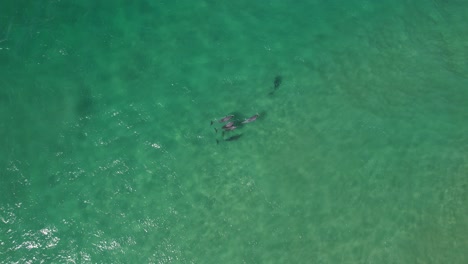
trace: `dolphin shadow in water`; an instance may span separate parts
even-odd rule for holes
[[[269,94],[269,95],[273,95],[279,88],[282,82],[282,76],[278,75],[277,75],[274,80],[273,92],[272,90]]]
[[[237,134],[224,139],[222,140],[225,141],[229,141],[227,142],[234,141],[235,141],[241,138],[243,134],[241,133],[242,134]],[[218,139],[216,139],[216,143],[219,144],[220,142],[220,140]]]
[[[243,134],[238,134],[231,136],[228,138],[224,139],[224,141],[235,141],[242,137]]]

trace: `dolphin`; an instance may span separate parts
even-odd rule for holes
[[[226,129],[232,127],[234,124],[234,122],[230,122],[228,123],[221,128]]]
[[[234,115],[229,115],[227,116],[226,116],[219,120],[218,122],[221,123],[229,121],[230,119],[234,117]]]
[[[226,129],[222,132],[222,136],[223,138],[226,133],[227,132],[235,130],[237,127],[235,126],[230,126],[232,127],[224,128]]]
[[[231,131],[237,128],[236,126],[232,125],[223,129],[225,129],[225,131]]]
[[[240,123],[244,124],[252,122],[256,120],[259,116],[259,114],[256,114],[251,117],[247,119]]]
[[[228,115],[224,117],[217,121],[220,123],[226,122],[235,116],[233,115]],[[214,123],[214,121],[210,121],[210,125],[213,125]]]

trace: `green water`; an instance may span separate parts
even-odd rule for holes
[[[0,4],[0,263],[468,263],[468,25],[468,2],[459,0],[393,1],[352,0],[348,1],[213,1],[164,0],[160,1],[6,1]],[[231,113],[241,120],[259,112],[259,119],[223,136],[241,135],[237,141],[223,141],[219,122],[210,127],[210,122]],[[276,75],[283,77],[280,87],[270,96]]]

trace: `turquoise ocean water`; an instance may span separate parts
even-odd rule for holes
[[[0,263],[452,263],[468,264],[468,2],[459,0],[404,0],[214,1],[163,0],[155,1],[73,1],[69,0],[21,1],[6,0],[0,6]],[[209,123],[232,112],[241,120],[259,112],[259,119],[223,136]],[[272,94],[275,76],[282,76],[281,86]],[[223,140],[240,134],[236,141]]]

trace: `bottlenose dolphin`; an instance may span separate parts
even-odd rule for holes
[[[256,120],[259,116],[259,114],[256,114],[251,117],[247,119],[240,123],[244,124],[252,122]]]
[[[226,122],[235,116],[233,115],[229,115],[224,117],[217,122],[221,123]]]
[[[232,125],[234,126],[231,126],[223,129],[225,130],[222,132],[222,135],[224,138],[225,132],[236,130],[235,129],[239,127]]]
[[[227,121],[234,117],[234,115],[229,115],[224,117],[217,121],[220,123],[226,122]],[[210,125],[213,125],[214,123],[214,121],[210,121]]]
[[[230,122],[228,123],[221,128],[226,129],[232,127],[234,124],[234,122]]]
[[[232,125],[223,129],[225,129],[225,131],[231,131],[237,128],[236,126]]]

